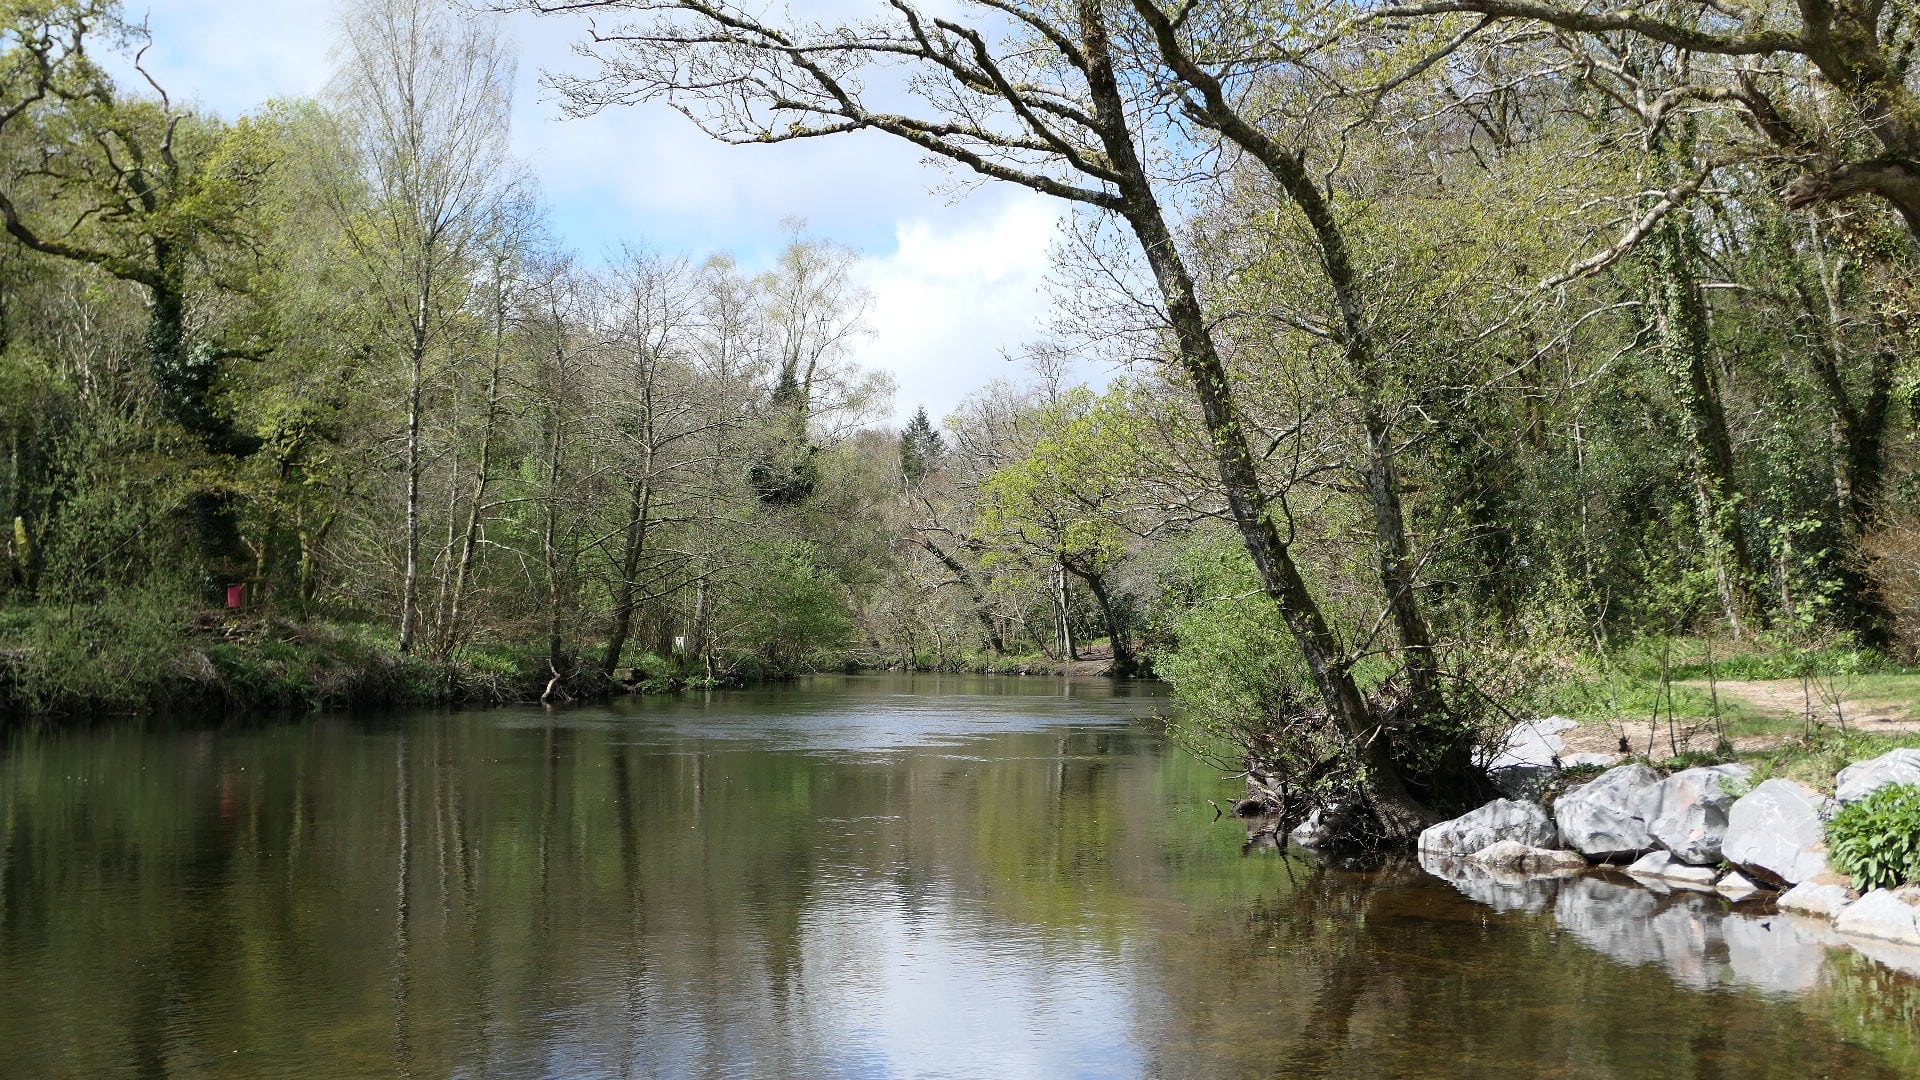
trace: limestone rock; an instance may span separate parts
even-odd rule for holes
[[[1715,890],[1732,901],[1738,902],[1757,895],[1761,891],[1755,883],[1737,871],[1731,871],[1715,884]]]
[[[1534,847],[1512,840],[1501,840],[1468,857],[1471,861],[1493,869],[1514,871],[1531,874],[1547,874],[1585,870],[1586,860],[1573,852]]]
[[[1485,766],[1490,773],[1517,766],[1557,766],[1559,754],[1565,750],[1565,743],[1558,733],[1577,727],[1576,721],[1561,717],[1551,717],[1533,721],[1522,722],[1511,731],[1502,750],[1486,762]]]
[[[1640,811],[1646,790],[1660,783],[1658,775],[1645,766],[1636,764],[1617,767],[1588,783],[1571,789],[1554,802],[1554,814],[1563,844],[1594,860],[1637,856],[1657,846]]]
[[[1574,721],[1558,716],[1520,723],[1510,732],[1502,750],[1484,763],[1489,779],[1499,791],[1511,798],[1526,798],[1535,794],[1545,782],[1558,773],[1561,764],[1559,756],[1566,746],[1559,733],[1577,726]]]
[[[1845,908],[1835,921],[1835,926],[1841,933],[1887,941],[1906,946],[1920,946],[1920,888],[1910,886],[1897,889],[1875,889]]]
[[[1799,884],[1781,895],[1777,903],[1781,910],[1822,918],[1833,919],[1852,902],[1852,895],[1847,886],[1813,880]]]
[[[1549,848],[1558,846],[1557,831],[1544,808],[1534,803],[1501,798],[1457,818],[1432,826],[1420,834],[1418,850],[1442,854],[1471,855],[1503,840],[1511,840],[1531,848]]]
[[[1676,860],[1669,852],[1654,850],[1627,867],[1627,872],[1637,877],[1660,879],[1682,885],[1707,889],[1713,886],[1715,874],[1712,868],[1689,865]]]
[[[1836,798],[1843,804],[1860,801],[1879,788],[1891,784],[1920,784],[1920,749],[1901,747],[1878,757],[1850,765],[1840,771],[1836,779]]]
[[[1611,767],[1617,759],[1617,755],[1584,752],[1562,756],[1561,761],[1563,766],[1569,769],[1587,766],[1595,766],[1603,768]]]
[[[1812,878],[1827,870],[1823,822],[1832,801],[1803,785],[1777,777],[1766,781],[1734,802],[1728,813],[1728,826],[1721,845],[1723,858],[1756,880],[1779,885],[1794,885]]]
[[[1672,774],[1644,793],[1640,809],[1652,839],[1681,862],[1697,866],[1712,866],[1722,859],[1721,843],[1727,828],[1727,812],[1737,798],[1735,792],[1751,774],[1744,765],[1730,764],[1689,769]]]

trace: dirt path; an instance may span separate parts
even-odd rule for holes
[[[1611,723],[1589,722],[1564,734],[1568,753],[1621,754],[1620,739],[1626,738],[1628,753],[1646,754],[1651,745],[1655,758],[1682,751],[1713,751],[1720,735],[1710,720],[1689,717],[1655,723],[1641,715]],[[1920,732],[1920,716],[1913,698],[1851,690],[1843,681],[1836,686],[1813,687],[1811,707],[1814,722],[1836,727],[1843,719],[1847,729],[1877,734]],[[1731,741],[1738,751],[1751,752],[1773,748],[1797,733],[1808,712],[1808,689],[1798,680],[1767,680],[1759,681],[1720,681],[1712,688],[1726,705],[1737,704],[1783,722],[1783,731],[1734,736]],[[1710,692],[1709,684],[1705,680],[1674,683],[1704,694]]]
[[[1915,716],[1915,703],[1911,698],[1891,697],[1850,689],[1843,680],[1834,685],[1806,684],[1796,679],[1778,680],[1718,682],[1717,691],[1721,696],[1782,719],[1802,721],[1810,711],[1815,721],[1884,733],[1920,731],[1920,717]],[[1689,681],[1675,684],[1706,692],[1710,685],[1704,681]]]

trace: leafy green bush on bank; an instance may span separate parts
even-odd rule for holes
[[[1855,887],[1862,891],[1920,883],[1920,785],[1888,785],[1877,790],[1864,799],[1841,808],[1827,825],[1828,850],[1834,867],[1851,878]]]

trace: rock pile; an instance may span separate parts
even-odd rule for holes
[[[1654,891],[1717,892],[1735,903],[1780,889],[1779,910],[1824,920],[1864,952],[1874,948],[1858,939],[1920,947],[1920,887],[1875,890],[1858,897],[1828,866],[1823,829],[1835,810],[1888,784],[1920,784],[1920,749],[1902,749],[1843,768],[1836,778],[1837,798],[1830,798],[1796,782],[1775,778],[1749,788],[1751,772],[1737,763],[1689,769],[1664,776],[1641,764],[1622,765],[1559,795],[1550,808],[1519,798],[1501,799],[1425,831],[1418,840],[1423,865],[1454,882],[1467,881],[1492,896],[1536,878],[1579,874],[1589,863],[1625,863],[1625,873]],[[1547,765],[1527,758],[1559,744],[1558,727],[1524,736],[1516,752],[1500,758],[1508,769],[1524,769],[1536,790],[1542,768],[1559,769],[1557,755]]]

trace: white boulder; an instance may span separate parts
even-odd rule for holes
[[[1728,813],[1728,824],[1721,846],[1723,858],[1755,879],[1778,885],[1795,885],[1827,871],[1823,823],[1832,801],[1799,783],[1778,778],[1768,780],[1734,802]]]
[[[1657,879],[1685,886],[1706,889],[1713,888],[1716,872],[1710,867],[1688,865],[1675,859],[1669,852],[1654,850],[1627,867],[1627,873],[1636,877]]]
[[[1835,928],[1844,934],[1876,939],[1909,946],[1920,946],[1920,888],[1910,886],[1897,889],[1875,889],[1846,907],[1835,920]]]
[[[1508,768],[1530,766],[1557,767],[1559,755],[1565,750],[1565,744],[1559,733],[1577,727],[1576,721],[1561,717],[1550,717],[1538,720],[1521,722],[1510,732],[1502,750],[1484,764],[1489,772],[1497,772]]]
[[[1557,830],[1544,808],[1534,803],[1501,798],[1457,818],[1432,826],[1422,833],[1418,842],[1419,850],[1439,854],[1472,855],[1500,841],[1510,840],[1532,848],[1549,848],[1558,846]]]
[[[1672,774],[1643,793],[1640,812],[1654,841],[1673,855],[1678,861],[1697,866],[1711,866],[1721,861],[1721,845],[1727,826],[1727,813],[1751,772],[1739,763],[1689,769]]]
[[[1836,798],[1840,803],[1845,804],[1862,800],[1881,787],[1893,784],[1920,785],[1920,749],[1900,748],[1872,759],[1847,766],[1838,773],[1836,780]]]
[[[1758,895],[1761,890],[1749,879],[1737,871],[1730,871],[1715,884],[1715,890],[1732,901],[1737,902]]]
[[[1577,726],[1575,721],[1558,716],[1519,723],[1509,734],[1502,750],[1483,763],[1490,780],[1497,789],[1510,798],[1524,798],[1535,794],[1546,781],[1558,773],[1561,766],[1559,755],[1565,750],[1565,743],[1559,733]]]
[[[1660,782],[1660,777],[1644,765],[1633,764],[1612,769],[1589,783],[1571,789],[1554,802],[1554,814],[1563,844],[1593,859],[1607,859],[1637,856],[1657,846],[1641,813],[1646,791]]]
[[[1783,911],[1829,919],[1833,919],[1845,908],[1851,904],[1853,898],[1849,889],[1843,885],[1815,880],[1810,880],[1799,884],[1781,895],[1777,902],[1779,908]]]

